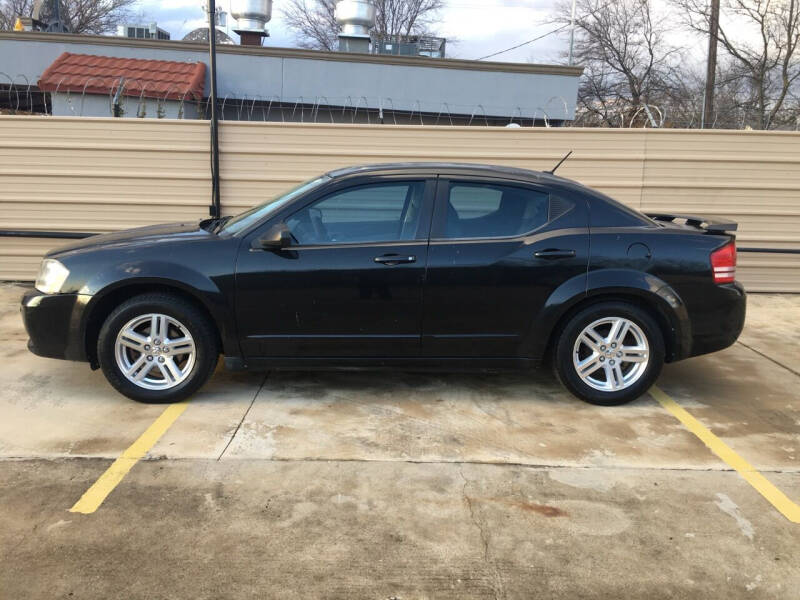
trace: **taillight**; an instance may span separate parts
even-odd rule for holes
[[[726,283],[730,283],[735,281],[737,257],[735,243],[732,242],[718,249],[711,253],[710,257],[713,274],[714,282],[719,284]]]

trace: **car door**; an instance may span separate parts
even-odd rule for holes
[[[586,277],[588,258],[588,218],[585,202],[555,194],[545,186],[488,178],[453,178],[441,177],[438,186],[423,304],[423,351],[425,356],[446,358],[461,357],[522,358],[530,356],[534,321],[555,289],[571,278]]]
[[[385,358],[419,356],[421,349],[421,299],[435,184],[425,178],[401,178],[385,176],[370,176],[328,188],[309,202],[300,201],[253,233],[242,245],[237,267],[237,321],[244,355],[250,359],[284,357],[346,360],[352,358]],[[270,250],[251,249],[251,242],[274,224],[277,219],[286,224],[292,236],[291,246]]]

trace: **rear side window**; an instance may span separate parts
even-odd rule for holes
[[[589,197],[588,202],[590,209],[590,223],[591,227],[626,227],[647,225],[652,226],[655,224],[643,214],[599,192],[593,190],[594,197]]]
[[[525,188],[502,185],[478,183],[451,182],[449,186],[443,238],[476,238],[507,237],[525,234],[546,224],[549,216],[549,194]]]

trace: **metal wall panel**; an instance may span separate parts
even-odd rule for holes
[[[554,128],[550,129],[222,122],[221,129],[223,214],[230,214],[266,200],[293,185],[325,171],[354,164],[438,160],[488,163],[548,170],[570,149],[575,153],[558,171],[641,210],[730,216],[740,222],[739,245],[744,246],[800,249],[800,134],[780,132],[744,132]],[[200,121],[141,120],[0,116],[0,229],[47,230],[100,232],[161,222],[197,219],[207,215],[210,196],[208,124]],[[741,254],[739,277],[751,291],[800,291],[800,255]],[[46,249],[60,245],[60,241],[0,237],[0,279],[33,280],[39,258]]]
[[[657,130],[648,132],[645,153],[641,210],[654,212],[665,211],[730,217],[738,222],[737,244],[742,247],[800,249],[800,134],[789,132]],[[737,276],[750,291],[800,292],[800,255],[740,253]]]

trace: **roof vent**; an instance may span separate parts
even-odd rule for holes
[[[266,23],[271,20],[272,12],[272,0],[231,0],[231,14],[237,21],[237,25],[233,30],[240,35],[242,45],[250,45],[261,46],[262,38],[269,35],[266,29]]]
[[[341,0],[336,5],[336,19],[341,27],[341,32],[339,36],[339,50],[343,52],[352,52],[369,53],[370,35],[370,29],[375,26],[376,16],[376,7],[370,0]]]

